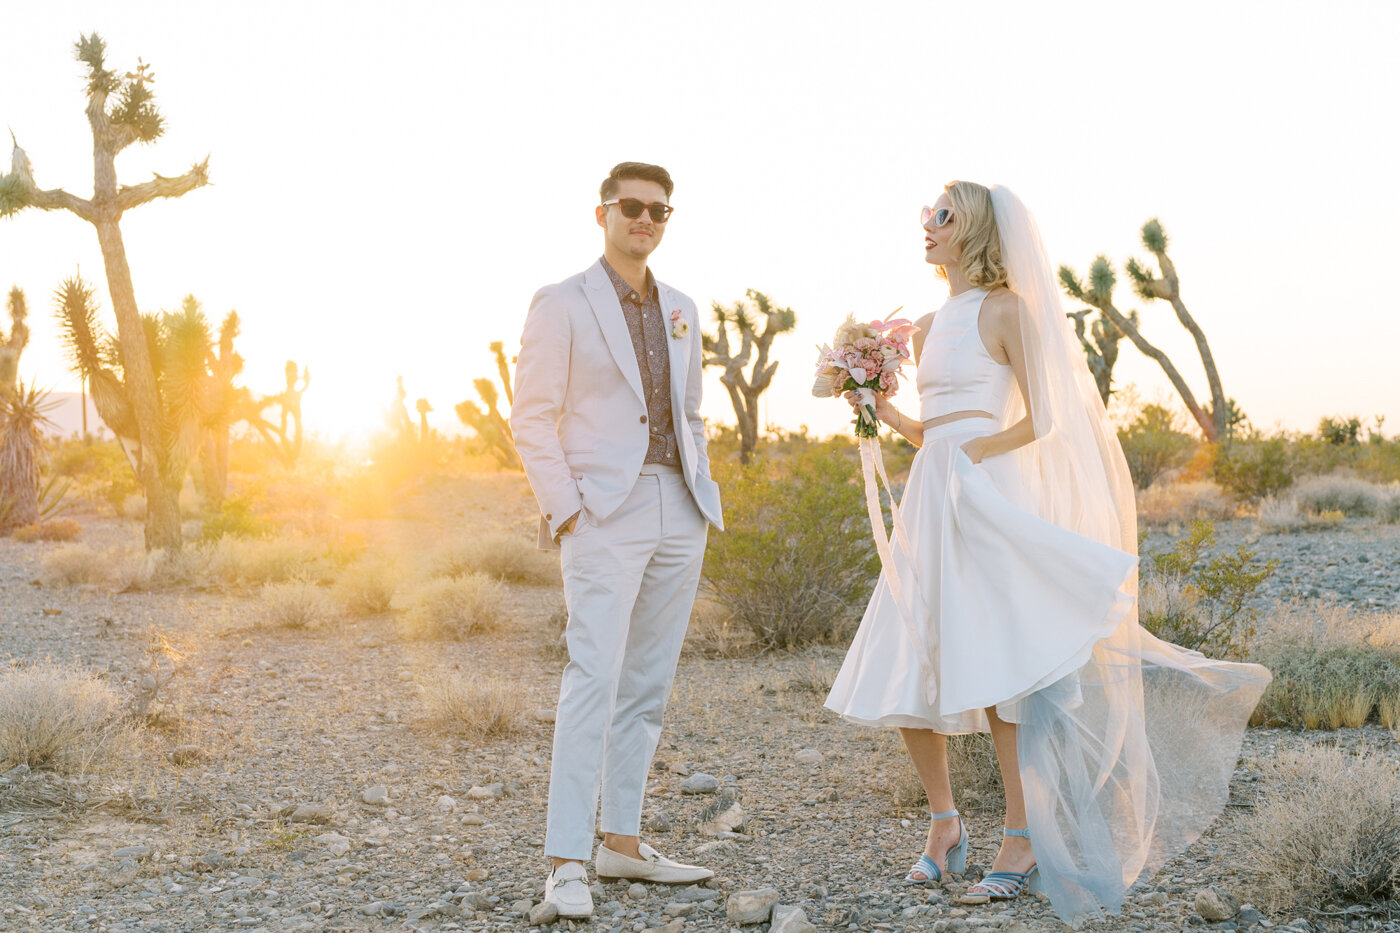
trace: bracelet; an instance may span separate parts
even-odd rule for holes
[[[897,418],[897,422],[895,426],[895,430],[899,431],[902,425],[902,415],[897,408],[895,411]]]

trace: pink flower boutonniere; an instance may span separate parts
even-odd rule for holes
[[[676,309],[671,312],[670,318],[672,325],[671,332],[673,339],[683,339],[688,335],[689,329],[689,325],[683,318],[683,314],[681,309]]]

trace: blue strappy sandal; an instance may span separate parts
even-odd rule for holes
[[[904,882],[908,884],[925,884],[940,880],[945,872],[925,853],[905,875]],[[968,835],[964,824],[959,817],[960,837],[959,842],[949,848],[945,856],[946,871],[959,874],[965,870],[968,845]],[[960,816],[957,809],[944,812],[931,814],[931,818],[935,820]]]
[[[1033,864],[1027,872],[1021,873],[1005,871],[994,871],[987,874],[964,895],[958,899],[959,903],[970,904],[981,904],[990,901],[1012,900],[1024,893],[1035,894],[1043,890],[1037,866]],[[1030,839],[1029,829],[1016,830],[1003,828],[1004,835]],[[973,889],[981,887],[986,890],[974,893]]]

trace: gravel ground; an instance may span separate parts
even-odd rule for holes
[[[104,670],[112,683],[132,687],[144,675],[154,644],[182,654],[178,675],[162,690],[164,724],[147,730],[143,755],[81,787],[88,803],[0,811],[0,931],[99,931],[526,930],[544,879],[543,835],[553,703],[563,662],[550,618],[563,602],[558,587],[510,587],[510,618],[501,631],[456,642],[405,642],[389,616],[346,621],[312,632],[260,628],[255,592],[114,593],[100,585],[52,588],[35,583],[47,544],[0,543],[0,661],[51,658]],[[894,734],[846,726],[822,709],[823,687],[840,663],[839,651],[817,648],[777,657],[724,659],[684,656],[648,792],[644,833],[663,853],[712,866],[719,878],[706,887],[596,885],[593,921],[555,924],[554,929],[727,931],[726,901],[734,892],[769,887],[822,930],[1065,930],[1042,900],[959,908],[950,900],[991,863],[1000,815],[969,810],[972,852],[967,875],[942,887],[911,889],[897,882],[921,849],[925,818],[893,789],[913,774]],[[1206,837],[1133,893],[1123,912],[1095,930],[1173,931],[1191,928],[1383,929],[1378,919],[1243,915],[1221,925],[1194,915],[1196,893],[1213,884],[1249,902],[1249,879],[1238,872],[1234,828],[1248,816],[1259,762],[1288,747],[1325,742],[1398,754],[1390,733],[1372,727],[1335,733],[1250,731],[1228,809]],[[1400,529],[1354,522],[1332,531],[1258,538],[1258,553],[1284,562],[1270,597],[1321,597],[1395,609]],[[419,684],[435,673],[453,670],[503,673],[536,711],[523,731],[504,740],[470,743],[433,729],[424,717]],[[522,483],[508,476],[446,497],[444,503],[374,529],[372,539],[422,547],[472,528],[530,530],[534,505]],[[136,524],[80,515],[93,545],[140,542]],[[722,797],[739,803],[742,823],[717,837],[699,829]],[[719,794],[683,794],[680,783],[698,771],[719,778]],[[1253,539],[1252,522],[1222,524],[1221,545]],[[364,803],[364,790],[385,787],[387,802]]]

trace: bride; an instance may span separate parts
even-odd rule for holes
[[[1073,924],[1120,910],[1126,889],[1196,839],[1223,807],[1247,719],[1270,679],[1264,667],[1215,661],[1155,638],[1137,624],[1136,508],[1126,462],[1078,343],[1069,328],[1035,223],[1021,201],[1008,189],[955,180],[923,215],[925,257],[948,281],[951,296],[939,311],[920,320],[915,342],[920,412],[908,415],[878,396],[875,416],[919,447],[899,510],[903,528],[825,705],[851,722],[899,729],[933,810],[924,853],[905,878],[922,884],[965,869],[968,840],[948,774],[946,735],[990,731],[1007,796],[1004,829],[991,872],[968,890],[965,901],[1005,900],[1043,888],[1061,918]]]

